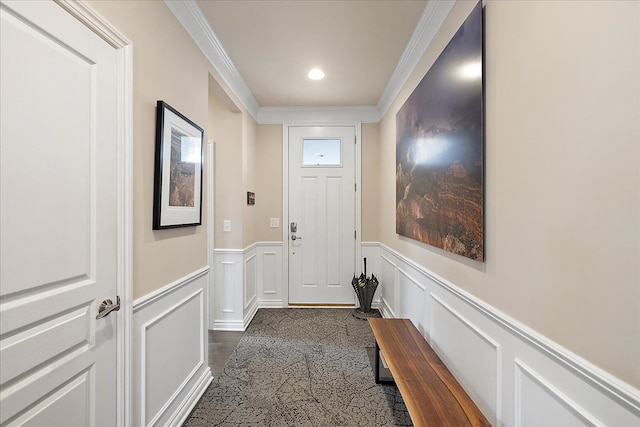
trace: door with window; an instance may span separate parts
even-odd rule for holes
[[[351,283],[355,265],[356,241],[356,204],[355,177],[356,133],[354,126],[289,126],[288,131],[288,168],[289,172],[288,189],[289,224],[285,224],[288,231],[289,305],[354,305],[354,294]]]

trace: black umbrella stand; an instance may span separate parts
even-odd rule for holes
[[[371,309],[371,305],[374,295],[379,283],[378,279],[372,273],[371,277],[367,277],[366,272],[366,258],[364,258],[364,271],[358,278],[355,273],[351,283],[358,298],[359,303],[359,307],[354,310],[353,314],[356,318],[365,319],[372,317],[381,317],[379,310]]]

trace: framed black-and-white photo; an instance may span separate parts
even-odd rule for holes
[[[202,207],[203,144],[204,132],[202,128],[163,101],[157,101],[156,140],[153,221],[153,230],[170,228],[201,225]]]

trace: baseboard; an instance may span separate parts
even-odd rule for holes
[[[245,331],[245,326],[244,321],[235,321],[237,320],[230,321],[220,320],[216,320],[213,324],[213,330],[220,331]]]
[[[383,301],[381,301],[380,304],[379,308],[378,308],[383,318],[394,318],[393,314],[391,313],[387,304]]]
[[[257,311],[259,307],[258,303],[256,299],[253,299],[251,305],[247,308],[243,323],[243,330],[247,330],[246,329],[250,323],[257,312]]]
[[[262,301],[258,301],[258,308],[283,308],[283,301],[281,300],[260,300]]]
[[[212,371],[208,367],[203,373],[194,387],[175,412],[168,425],[177,427],[182,426],[187,419],[206,390],[213,380]]]

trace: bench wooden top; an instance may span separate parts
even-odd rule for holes
[[[369,322],[379,347],[391,372],[415,426],[487,426],[491,425],[409,319],[390,319],[370,318]]]

